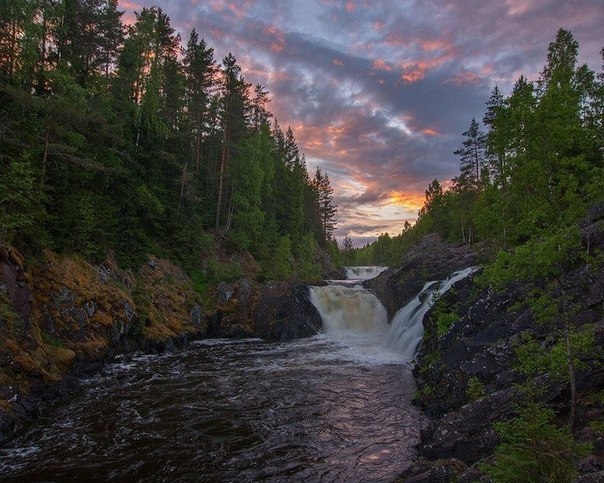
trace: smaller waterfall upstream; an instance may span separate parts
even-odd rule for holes
[[[349,280],[366,280],[377,277],[381,273],[389,267],[381,266],[353,266],[351,267],[344,267],[346,275]]]
[[[418,346],[423,336],[423,319],[425,315],[435,302],[439,295],[443,294],[447,291],[458,281],[468,276],[476,270],[476,267],[470,267],[454,273],[444,281],[437,281],[427,282],[418,295],[405,306],[396,313],[391,323],[387,338],[387,347],[392,350],[402,355],[405,360],[411,361],[415,358]]]

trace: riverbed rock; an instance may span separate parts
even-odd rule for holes
[[[264,284],[254,286],[246,279],[241,279],[235,282],[219,284],[216,288],[214,298],[217,302],[216,311],[209,317],[206,337],[215,338],[243,338],[256,337],[268,340],[288,340],[315,335],[322,327],[321,317],[309,299],[309,284],[287,281],[268,282]]]
[[[418,450],[422,459],[431,462],[446,461],[452,458],[460,460],[469,467],[491,454],[498,442],[493,423],[513,416],[516,387],[524,378],[516,369],[515,347],[527,336],[535,340],[543,351],[551,350],[552,325],[538,323],[527,301],[531,287],[519,281],[509,284],[505,289],[497,290],[479,285],[470,276],[441,298],[442,307],[457,315],[451,327],[444,332],[438,327],[439,315],[433,308],[424,319],[424,338],[413,370],[418,386],[415,402],[430,416],[431,422],[423,429]],[[589,428],[589,422],[604,420],[604,403],[596,396],[604,390],[603,354],[597,349],[583,360],[584,368],[576,373],[579,401],[576,438],[593,444],[595,457],[580,464],[580,472],[598,475],[604,464],[604,445],[600,445],[596,432]],[[604,266],[594,263],[578,265],[564,274],[566,294],[574,303],[573,322],[578,327],[584,326],[593,333],[595,348],[604,346]],[[546,389],[540,399],[554,409],[564,425],[569,412],[569,384],[541,376],[538,384]],[[584,247],[591,253],[604,249],[604,227],[601,219],[594,219],[582,227]],[[410,478],[426,474],[426,462],[414,465],[406,474]],[[544,281],[542,287],[557,296],[557,284],[546,285]],[[458,481],[463,481],[462,475],[457,475]]]
[[[365,282],[364,286],[372,290],[387,310],[390,321],[399,309],[403,307],[418,294],[426,282],[445,279],[454,272],[478,264],[479,254],[475,247],[467,245],[453,245],[444,241],[440,235],[435,233],[426,235],[413,247],[405,254],[400,268],[386,270],[377,277]]]
[[[260,293],[252,315],[259,337],[275,340],[290,340],[315,335],[322,327],[322,322],[319,314],[309,298],[309,286],[301,283],[279,282],[273,282],[265,285]]]

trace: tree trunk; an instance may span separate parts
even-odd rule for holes
[[[186,181],[187,177],[187,173],[188,161],[185,161],[182,171],[181,180],[180,192],[178,205],[177,210],[177,212],[179,215],[182,208],[185,188]]]
[[[195,125],[196,125],[195,144],[195,170],[198,174],[200,170],[201,158],[201,146],[202,142],[201,123],[201,115],[199,112],[196,117],[197,117]]]
[[[222,150],[220,166],[219,177],[219,182],[218,195],[216,215],[215,228],[218,233],[220,227],[221,211],[224,195],[224,177],[228,155],[228,131],[229,130],[225,129]]]
[[[47,161],[50,136],[50,129],[47,129],[44,144],[44,149],[42,159],[41,174],[40,185],[38,195],[40,201],[44,190],[45,177]]]

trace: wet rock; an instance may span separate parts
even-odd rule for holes
[[[424,458],[420,458],[401,476],[401,480],[405,483],[449,483],[453,481],[458,481],[463,474],[467,472],[468,468],[464,462],[453,458],[440,460],[431,460]]]
[[[83,329],[88,323],[89,318],[87,312],[83,309],[79,307],[72,307],[68,310],[66,315],[76,322],[80,329]]]
[[[134,310],[131,306],[128,301],[124,300],[123,303],[124,314],[127,320],[130,322],[133,320],[136,315]]]
[[[196,304],[195,304],[191,310],[190,313],[190,320],[192,325],[198,328],[202,326],[203,322],[202,318],[203,314],[200,305]]]
[[[507,388],[462,406],[459,410],[446,413],[443,417],[435,421],[422,432],[422,441],[419,448],[422,455],[432,459],[456,458],[470,465],[490,453],[498,442],[497,436],[492,427],[493,422],[500,420],[510,415],[513,407],[512,403],[517,393],[516,388]]]
[[[233,296],[235,292],[234,288],[225,282],[220,282],[217,286],[216,291],[220,302],[228,302]]]
[[[309,286],[304,284],[284,282],[268,283],[259,293],[258,300],[252,315],[257,332],[259,336],[268,339],[287,340],[310,336],[316,334],[322,327],[322,321],[316,309],[310,301]]]
[[[2,249],[0,256],[0,283],[2,287],[1,292],[9,299],[13,309],[19,317],[22,327],[24,333],[29,333],[32,326],[32,294],[27,284],[27,277],[22,256],[13,249]]]
[[[96,309],[97,304],[96,301],[90,301],[85,302],[83,308],[86,312],[89,318],[94,316]]]
[[[434,280],[443,280],[456,271],[478,264],[478,255],[475,249],[467,245],[452,245],[443,241],[439,234],[430,234],[423,237],[421,241],[406,254],[400,268],[387,270],[375,278],[364,282],[364,286],[372,290],[387,310],[389,319],[392,319],[398,310],[403,307],[419,293],[426,282]]]

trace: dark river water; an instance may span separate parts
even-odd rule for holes
[[[382,342],[374,333],[321,335],[308,339],[284,343],[270,343],[258,340],[238,341],[213,340],[196,342],[185,350],[170,354],[134,357],[130,362],[107,365],[102,374],[82,381],[74,397],[47,411],[31,429],[0,449],[0,480],[19,481],[334,481],[392,481],[410,464],[418,438],[421,415],[410,403],[415,387],[409,366],[397,355],[382,348]]]

